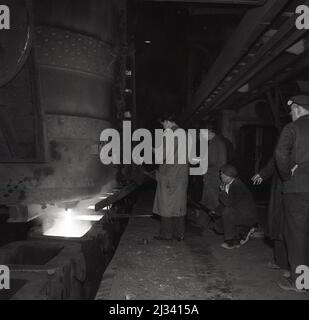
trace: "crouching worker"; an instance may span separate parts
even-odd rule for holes
[[[222,183],[220,187],[220,193],[219,198],[220,204],[213,213],[218,217],[221,217],[222,221],[225,242],[221,245],[224,249],[231,249],[238,248],[248,242],[251,235],[255,232],[255,228],[257,224],[257,212],[255,203],[252,194],[243,182],[238,177],[237,169],[231,165],[224,165],[220,171],[220,176]]]

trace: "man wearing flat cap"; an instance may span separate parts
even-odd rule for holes
[[[288,258],[291,270],[291,279],[281,279],[278,283],[282,289],[298,291],[296,287],[296,280],[298,276],[296,273],[296,268],[301,265],[309,265],[309,95],[305,95],[299,95],[291,98],[288,102],[291,112],[290,112],[293,122],[287,125],[282,132],[276,150],[276,160],[279,172],[284,182],[283,192],[284,194],[285,216],[284,236],[287,246],[288,254]]]
[[[223,248],[228,249],[233,249],[245,244],[256,229],[252,228],[257,224],[257,217],[256,206],[252,194],[244,183],[239,179],[237,169],[233,166],[228,164],[221,167],[220,176],[222,183],[220,187],[220,193],[219,198],[220,204],[214,212],[217,215],[222,217],[224,236],[225,241],[222,245]]]

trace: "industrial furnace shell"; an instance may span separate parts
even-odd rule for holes
[[[4,105],[0,117],[10,135],[9,141],[0,132],[0,204],[8,206],[26,206],[30,211],[32,204],[41,205],[77,201],[91,196],[110,186],[115,184],[117,169],[113,166],[103,166],[99,158],[99,137],[103,129],[111,127],[113,120],[113,93],[117,55],[114,49],[120,46],[120,40],[123,36],[121,20],[125,15],[125,0],[94,0],[90,2],[81,3],[71,0],[66,1],[52,0],[41,1],[35,0],[33,5],[34,28],[32,53],[21,71],[12,81],[0,89],[0,103]]]

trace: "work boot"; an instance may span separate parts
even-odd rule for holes
[[[294,281],[290,278],[286,278],[282,277],[277,283],[280,288],[286,291],[293,291],[299,293],[306,293],[306,290],[301,290],[297,289],[297,288]]]

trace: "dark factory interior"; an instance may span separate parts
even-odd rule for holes
[[[0,300],[309,300],[309,272],[309,28],[305,13],[309,14],[309,1],[298,0],[0,0]],[[129,144],[136,147],[138,140],[131,139],[123,124],[130,124],[131,132],[148,132],[153,138],[157,129],[165,129],[164,134],[182,129],[187,133],[194,130],[199,134],[196,143],[198,158],[184,164],[155,163],[153,154],[159,149],[154,138],[145,148],[150,148],[150,159],[142,152],[138,162],[134,160],[104,163],[103,156],[123,160]],[[188,174],[201,163],[203,158],[208,160],[208,169],[200,175]],[[118,132],[120,150],[108,147]],[[297,278],[299,266],[303,266],[303,282]],[[208,157],[202,151],[203,141],[207,143]],[[172,146],[179,151],[187,140]],[[110,133],[109,140],[103,139],[103,132]]]

